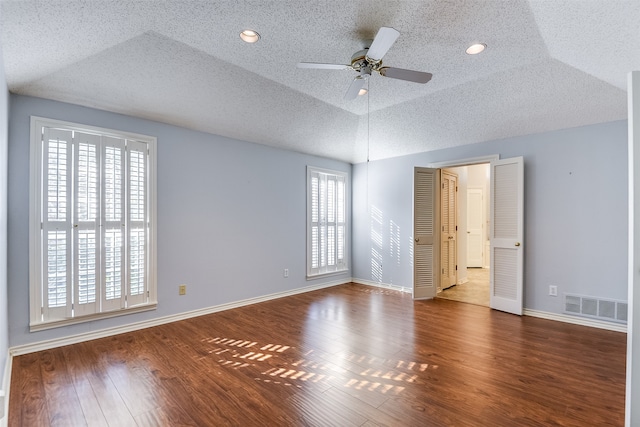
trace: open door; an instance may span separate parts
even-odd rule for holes
[[[441,170],[441,193],[440,198],[441,202],[440,221],[441,248],[440,267],[441,275],[440,282],[437,287],[438,292],[448,288],[457,284],[457,201],[458,175],[450,171],[445,170]]]
[[[414,171],[414,280],[413,295],[414,299],[435,298],[437,290],[438,274],[440,273],[439,262],[439,242],[440,236],[439,215],[435,215],[439,210],[440,188],[440,169],[420,168],[416,167]]]
[[[482,188],[467,188],[467,267],[475,268],[479,268],[483,267],[483,256],[485,235],[484,231],[485,217],[483,202],[484,195]]]
[[[491,199],[490,208],[491,216],[490,237],[491,243],[490,288],[490,307],[499,310],[515,314],[522,315],[523,307],[523,186],[523,157],[491,161]]]

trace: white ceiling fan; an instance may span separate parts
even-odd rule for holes
[[[357,71],[359,75],[355,77],[345,94],[344,99],[349,100],[355,99],[360,91],[367,83],[373,71],[377,72],[381,75],[386,77],[424,84],[431,80],[433,74],[418,71],[382,66],[382,58],[400,35],[398,31],[390,27],[381,27],[369,47],[359,51],[353,54],[350,65],[342,64],[335,64],[304,62],[297,63],[297,68],[337,70],[350,69]]]

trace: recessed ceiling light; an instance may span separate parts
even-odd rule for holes
[[[485,50],[486,46],[486,44],[482,43],[477,43],[470,46],[466,49],[466,53],[470,55],[473,55],[478,54]]]
[[[245,30],[240,33],[240,38],[244,41],[248,43],[253,43],[257,42],[260,38],[260,36],[256,31],[250,30]]]

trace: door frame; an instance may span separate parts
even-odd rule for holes
[[[460,167],[491,163],[501,159],[499,154],[490,155],[468,158],[457,159],[445,161],[429,163],[423,166],[421,165],[417,165],[414,167],[421,167],[433,169],[440,169]],[[440,276],[436,275],[437,284],[435,282],[435,287],[437,290],[440,286]],[[414,275],[413,286],[415,290],[415,277]],[[439,208],[438,210],[438,219],[440,215]],[[438,260],[440,259],[440,255],[438,255]]]

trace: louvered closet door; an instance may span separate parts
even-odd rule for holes
[[[491,163],[491,262],[490,275],[491,279],[490,292],[490,304],[491,308],[515,314],[521,315],[523,308],[523,157],[499,160]]]
[[[439,243],[439,223],[437,214],[439,207],[440,171],[437,169],[415,168],[414,175],[414,284],[413,295],[415,299],[435,297],[437,288],[439,265],[438,259]]]
[[[451,172],[442,170],[441,173],[441,205],[442,209],[441,214],[441,253],[440,264],[441,277],[438,290],[446,289],[456,284],[457,280],[457,201],[456,193],[457,191],[457,175]]]

